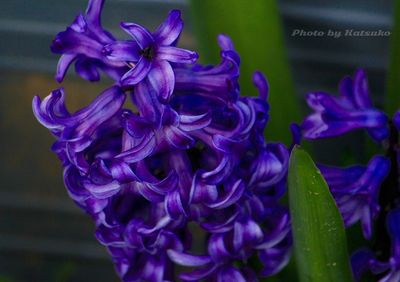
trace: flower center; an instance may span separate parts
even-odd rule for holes
[[[150,60],[153,58],[154,58],[155,54],[154,49],[152,46],[149,46],[142,50],[141,55],[142,53],[142,56]]]

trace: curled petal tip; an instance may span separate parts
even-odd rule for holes
[[[266,78],[265,77],[262,72],[258,71],[256,71],[253,75],[253,82],[254,84],[257,88],[259,92],[259,95],[262,100],[266,100],[268,99],[269,91],[269,85]]]

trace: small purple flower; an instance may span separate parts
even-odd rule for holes
[[[400,229],[399,225],[400,219],[400,208],[397,208],[391,211],[390,211],[387,217],[387,227],[388,231],[391,241],[391,245],[392,245],[390,258],[386,262],[382,262],[376,258],[373,252],[367,249],[362,249],[353,254],[352,259],[352,266],[357,279],[357,281],[361,279],[363,274],[369,270],[375,274],[380,274],[379,282],[395,282],[400,281]]]
[[[336,97],[323,92],[317,92],[309,94],[307,98],[307,103],[315,112],[308,116],[303,122],[301,126],[303,131],[304,138],[309,139],[316,139],[337,136],[356,129],[366,129],[372,138],[377,141],[381,141],[385,139],[389,136],[389,132],[387,124],[388,120],[387,116],[382,112],[373,107],[369,94],[366,75],[363,70],[358,70],[355,74],[353,79],[349,77],[345,77],[340,83],[339,88],[340,96]]]
[[[123,63],[115,62],[109,60],[102,54],[102,50],[105,45],[114,42],[115,38],[108,32],[103,29],[101,25],[101,12],[104,4],[104,0],[90,0],[85,14],[79,14],[71,25],[64,31],[59,33],[53,41],[50,49],[55,53],[62,54],[57,67],[56,80],[60,83],[64,78],[66,73],[70,65],[75,61],[75,68],[77,73],[83,78],[90,81],[96,81],[100,79],[99,69],[104,71],[113,78],[118,80],[126,67]]]
[[[361,221],[363,233],[365,238],[370,239],[372,235],[372,229],[373,221],[380,211],[379,200],[379,189],[389,172],[390,168],[390,162],[387,158],[380,156],[376,156],[368,163],[367,167],[357,165],[346,168],[338,168],[319,165],[321,172],[326,180],[340,210],[345,224],[348,227],[354,224],[358,221]]]
[[[134,38],[134,41],[118,41],[105,46],[103,53],[112,61],[129,63],[132,67],[121,79],[122,85],[136,85],[146,78],[159,96],[160,100],[164,102],[168,101],[174,89],[175,79],[175,75],[171,63],[191,64],[197,60],[198,56],[195,52],[175,47],[177,41],[183,28],[183,22],[181,19],[181,14],[179,10],[174,10],[169,13],[168,17],[157,29],[154,33],[150,33],[146,28],[134,23],[121,22],[121,27]]]

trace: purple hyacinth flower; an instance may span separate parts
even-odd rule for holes
[[[171,63],[191,64],[197,60],[198,56],[196,52],[174,47],[181,33],[183,26],[180,10],[172,10],[165,21],[160,25],[153,34],[139,24],[122,22],[121,27],[134,38],[134,41],[118,41],[105,46],[103,52],[110,60],[118,62],[126,62],[133,67],[120,79],[123,86],[136,85],[146,78],[154,89],[161,101],[168,101],[174,89],[175,79],[175,75]]]
[[[396,208],[387,214],[387,228],[391,241],[391,254],[388,260],[384,262],[382,262],[376,258],[373,252],[368,249],[361,249],[354,253],[351,260],[353,269],[357,280],[361,279],[363,274],[370,270],[374,274],[379,274],[380,276],[379,282],[395,282],[400,281],[400,224],[399,226],[400,218],[400,208]]]
[[[307,98],[307,103],[315,112],[308,116],[301,125],[304,138],[309,139],[316,139],[337,136],[356,129],[366,129],[372,138],[377,141],[381,141],[389,136],[389,132],[387,124],[388,119],[386,115],[382,112],[373,107],[369,94],[366,75],[363,70],[359,70],[355,73],[354,78],[346,77],[340,82],[339,88],[340,96],[336,97],[323,92],[317,92],[309,94]]]
[[[108,32],[103,29],[101,25],[101,12],[104,4],[104,0],[90,0],[85,14],[79,14],[71,25],[64,31],[59,33],[52,42],[51,49],[54,53],[62,54],[57,66],[56,81],[61,82],[64,78],[66,73],[70,65],[75,61],[75,68],[77,73],[83,78],[90,81],[96,81],[100,79],[99,69],[104,71],[113,78],[117,80],[125,70],[126,66],[122,63],[109,60],[102,54],[102,50],[105,45],[115,41],[114,37]]]
[[[88,105],[71,114],[65,105],[64,89],[55,90],[42,101],[36,96],[33,101],[33,111],[39,122],[49,129],[56,139],[52,149],[59,156],[64,168],[64,181],[68,193],[75,203],[89,214],[95,222],[97,240],[108,249],[118,274],[123,281],[173,281],[176,277],[176,264],[194,267],[193,272],[180,274],[182,279],[191,281],[203,278],[219,281],[257,281],[258,277],[274,275],[287,264],[292,243],[288,210],[278,203],[285,192],[289,152],[283,144],[265,142],[264,130],[268,120],[268,83],[260,72],[254,73],[253,80],[260,97],[241,97],[238,83],[240,58],[228,36],[220,35],[217,40],[221,48],[221,61],[216,67],[193,64],[197,58],[196,53],[174,47],[183,27],[179,11],[172,11],[166,21],[152,34],[137,24],[123,23],[123,28],[135,38],[129,41],[115,41],[113,37],[101,28],[99,16],[104,2],[91,0],[86,15],[80,15],[66,31],[59,34],[53,44],[54,51],[64,54],[60,62],[59,78],[63,78],[68,65],[75,59],[78,67],[83,61],[88,71],[77,71],[91,81],[98,78],[98,67],[116,79],[117,84],[103,92]],[[196,232],[204,234],[203,254],[193,255],[193,235],[189,226],[195,226]],[[258,257],[264,267],[257,274],[248,264],[249,258]],[[134,107],[125,107],[131,101]]]
[[[374,218],[378,215],[380,209],[379,202],[379,190],[380,186],[388,174],[390,169],[390,162],[387,158],[380,156],[374,156],[366,167],[357,165],[345,168],[339,168],[320,165],[318,166],[327,182],[331,192],[335,199],[343,218],[344,222],[347,227],[352,225],[358,221],[361,222],[363,233],[365,238],[370,239],[372,235],[372,226]]]

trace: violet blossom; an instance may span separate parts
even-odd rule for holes
[[[70,65],[75,62],[75,71],[83,78],[90,81],[98,81],[100,77],[99,69],[105,72],[110,76],[115,79],[125,72],[127,68],[125,64],[108,60],[106,56],[102,53],[104,46],[115,41],[114,35],[103,29],[101,22],[101,14],[105,0],[89,0],[88,6],[85,14],[80,13],[66,30],[58,34],[53,41],[51,47],[52,52],[62,55],[57,65],[56,80],[60,83],[64,78],[66,73]]]
[[[183,26],[179,11],[171,11],[167,19],[153,34],[137,24],[125,23],[121,25],[135,40],[118,41],[100,26],[100,13],[104,1],[91,0],[86,16],[80,15],[70,28],[56,36],[52,50],[63,54],[59,64],[58,79],[62,79],[69,64],[76,60],[78,73],[88,80],[97,80],[99,68],[115,79],[116,84],[103,92],[87,106],[72,114],[65,107],[65,94],[62,88],[55,90],[42,101],[36,96],[33,101],[33,111],[39,122],[49,129],[56,139],[52,149],[59,157],[64,167],[64,182],[70,197],[94,219],[98,241],[106,246],[114,262],[116,271],[123,281],[174,281],[178,276],[185,281],[197,281],[204,278],[210,281],[258,281],[258,277],[275,275],[288,263],[292,243],[288,210],[278,202],[285,192],[289,152],[282,143],[265,143],[264,130],[268,120],[268,84],[261,72],[255,72],[253,80],[260,97],[241,97],[238,83],[240,58],[229,38],[223,34],[217,38],[221,49],[221,62],[215,66],[196,65],[197,53],[175,47]],[[248,262],[256,256],[263,266],[259,273]],[[176,273],[176,264],[191,267],[190,271]],[[202,254],[193,252],[193,246],[203,244]],[[125,103],[133,103],[137,111],[129,110]],[[204,233],[204,241],[195,238],[197,233]],[[83,60],[86,69],[78,67]]]
[[[347,77],[343,78],[339,85],[339,90],[340,96],[335,96],[322,92],[318,92],[310,93],[307,98],[307,103],[315,112],[307,117],[302,124],[303,134],[306,139],[314,139],[338,136],[355,129],[366,129],[373,139],[380,141],[388,137],[389,133],[387,125],[387,116],[382,112],[373,107],[369,94],[366,76],[363,70],[359,70],[355,73],[354,78]]]
[[[400,280],[400,258],[398,249],[400,234],[398,224],[400,219],[399,160],[399,144],[400,112],[396,113],[390,120],[386,114],[373,106],[369,94],[366,76],[363,70],[358,70],[353,78],[347,77],[342,80],[339,86],[341,96],[336,97],[322,92],[311,93],[306,100],[314,112],[304,119],[300,127],[295,125],[292,128],[294,143],[300,143],[300,135],[305,139],[317,139],[338,136],[357,129],[365,129],[373,140],[379,143],[386,152],[386,156],[374,155],[367,166],[357,165],[344,168],[340,168],[323,165],[319,165],[339,208],[346,226],[351,226],[360,220],[363,233],[365,238],[373,241],[371,249],[363,248],[355,252],[352,257],[353,271],[356,279],[360,280],[366,272],[371,271],[380,282],[396,282]]]
[[[168,17],[157,29],[153,34],[139,24],[122,22],[121,27],[135,40],[119,41],[109,44],[104,47],[103,51],[110,60],[121,62],[128,62],[132,67],[121,79],[122,85],[136,85],[146,78],[161,100],[167,101],[172,94],[175,82],[175,75],[171,63],[191,64],[197,60],[198,56],[195,52],[175,47],[177,41],[183,28],[183,22],[180,16],[181,14],[179,10],[174,10],[169,13]]]

